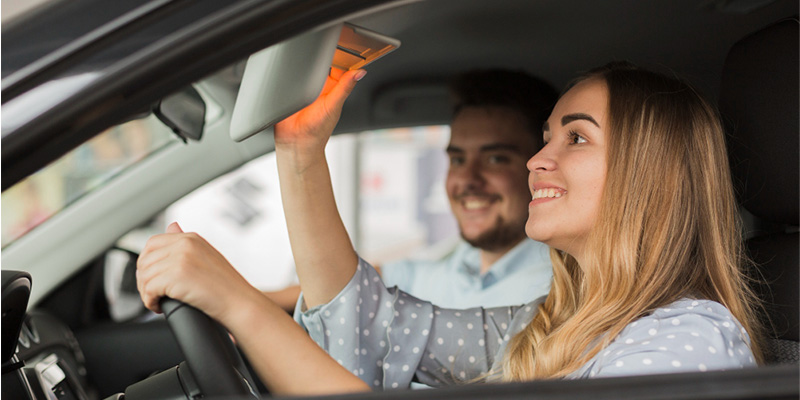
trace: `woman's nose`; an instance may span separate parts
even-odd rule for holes
[[[556,162],[554,158],[551,150],[547,144],[542,149],[531,157],[528,161],[526,165],[530,172],[542,172],[555,170],[557,166]]]

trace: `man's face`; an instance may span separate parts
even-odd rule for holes
[[[524,118],[513,110],[501,107],[466,107],[457,114],[451,125],[451,138],[447,151],[450,163],[446,187],[452,210],[458,222],[462,237],[473,246],[484,250],[495,251],[509,248],[525,237],[525,226],[528,216],[528,205],[531,200],[531,195],[527,185],[528,173],[525,162],[538,150],[533,133],[529,131]]]

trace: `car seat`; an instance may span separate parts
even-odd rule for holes
[[[800,355],[798,348],[798,317],[800,310],[798,295],[800,288],[798,255],[800,251],[798,231],[799,180],[798,139],[800,135],[798,95],[798,19],[794,18],[781,21],[746,37],[732,47],[725,62],[722,78],[719,104],[721,116],[728,136],[728,144],[734,183],[740,204],[759,221],[760,228],[747,232],[747,249],[756,266],[755,276],[757,290],[764,302],[769,339],[764,349],[768,364],[797,363]]]

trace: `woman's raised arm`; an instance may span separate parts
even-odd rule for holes
[[[276,125],[275,130],[276,153],[282,198],[292,250],[306,306],[310,308],[328,302],[347,284],[356,270],[358,259],[337,209],[324,149],[338,120],[345,100],[366,71],[359,70],[346,72],[338,79],[329,77],[320,97],[307,107]]]

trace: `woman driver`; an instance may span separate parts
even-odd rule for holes
[[[723,369],[755,365],[760,360],[759,327],[753,312],[754,299],[740,272],[742,258],[736,206],[732,192],[723,135],[714,110],[683,82],[622,63],[597,69],[581,77],[560,99],[544,127],[545,147],[529,161],[531,198],[527,235],[551,246],[554,274],[550,295],[523,306],[492,309],[444,310],[383,285],[372,267],[357,257],[336,210],[323,150],[347,96],[364,71],[346,72],[338,82],[331,80],[315,103],[276,126],[276,151],[291,243],[304,294],[297,315],[309,335],[238,274],[221,255],[196,234],[181,232],[175,223],[149,241],[139,260],[139,288],[146,306],[158,312],[158,298],[166,295],[196,306],[231,330],[266,384],[275,394],[313,394],[408,386],[412,378],[434,386],[478,379],[522,380],[540,378],[572,378]]]

